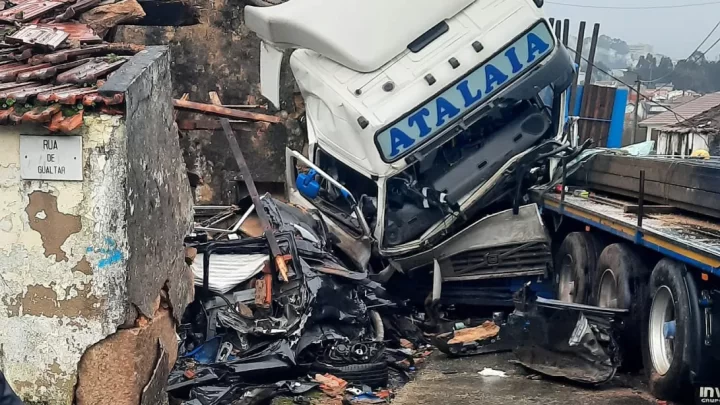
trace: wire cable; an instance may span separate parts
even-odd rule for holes
[[[720,25],[720,21],[719,21],[710,32],[696,48],[685,60],[686,61],[690,60],[694,56],[717,29]],[[659,78],[645,81],[639,81],[642,83],[654,83],[659,81],[671,76],[675,71],[677,65],[675,65],[671,71],[667,74]],[[702,53],[704,55],[718,43],[717,40],[708,50]]]
[[[628,87],[632,91],[638,93],[638,103],[641,97],[642,98],[653,104],[661,107],[672,113],[678,121],[678,124],[689,120],[688,118],[684,117],[668,107],[653,100],[639,92],[631,86],[622,80],[618,78],[611,73],[606,71],[598,66],[594,63],[592,63],[592,66],[599,71],[607,75],[618,82]],[[689,126],[694,130],[699,133],[700,131],[697,126],[690,124]],[[701,137],[699,138],[707,145],[705,146],[709,148],[708,141]],[[581,55],[580,57],[589,64],[591,64],[589,60]],[[578,53],[575,50],[568,47],[567,49],[576,54]],[[591,78],[587,78],[586,80],[591,80]]]
[[[585,5],[568,3],[560,2],[548,1],[547,4],[551,4],[569,7],[581,8],[598,9],[628,10],[643,10],[666,9],[671,9],[696,7],[720,4],[720,1],[703,2],[680,5],[649,6],[605,6]]]

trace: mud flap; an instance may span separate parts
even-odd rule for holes
[[[516,311],[510,315],[505,329],[516,344],[513,351],[520,364],[531,370],[553,377],[565,378],[574,381],[587,384],[601,384],[607,382],[613,378],[621,364],[620,348],[616,338],[623,326],[623,320],[628,310],[608,309],[539,298],[534,295],[527,285],[515,295]]]

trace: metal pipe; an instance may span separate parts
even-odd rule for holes
[[[645,183],[645,170],[640,170],[639,191],[638,213],[637,226],[638,228],[642,228],[643,219],[644,213],[644,205]]]

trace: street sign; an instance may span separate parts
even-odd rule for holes
[[[20,146],[21,178],[27,180],[48,180],[79,181],[83,180],[82,165],[82,136],[20,135]]]

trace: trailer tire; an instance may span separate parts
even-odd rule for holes
[[[591,288],[590,283],[593,279],[599,254],[602,249],[601,244],[594,235],[586,232],[574,232],[567,235],[560,246],[556,255],[555,264],[555,287],[558,300],[572,303],[587,304],[590,296]]]
[[[620,337],[624,355],[624,369],[638,370],[642,367],[641,344],[637,338],[641,333],[641,327],[647,295],[647,286],[648,270],[644,263],[631,247],[622,243],[616,243],[608,246],[602,251],[598,260],[593,287],[593,304],[599,307],[625,309],[629,310],[629,318]]]
[[[645,371],[649,381],[650,392],[660,400],[683,400],[691,391],[690,379],[692,358],[692,312],[687,284],[685,279],[686,269],[684,265],[666,258],[656,265],[651,275],[649,285],[649,298],[646,302],[642,334],[642,349]],[[671,342],[667,339],[663,324],[674,321],[674,334]]]

